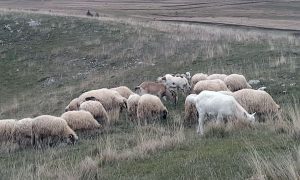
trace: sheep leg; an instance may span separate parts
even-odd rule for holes
[[[220,113],[218,113],[217,118],[216,124],[219,125],[221,122],[223,118],[222,114]]]
[[[198,119],[199,125],[198,123],[197,133],[201,135],[203,135],[203,131],[204,119],[204,115],[206,114],[203,113],[199,113],[199,118]]]

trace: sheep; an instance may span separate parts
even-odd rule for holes
[[[128,114],[130,118],[134,119],[137,118],[137,110],[138,102],[140,98],[140,95],[136,94],[131,94],[133,95],[130,95],[127,101]]]
[[[213,79],[215,80],[205,80],[197,82],[195,86],[194,87],[193,92],[197,94],[198,94],[202,91],[206,90],[213,91],[228,91],[228,89],[226,85],[223,81],[218,79]]]
[[[129,96],[135,93],[131,91],[128,87],[124,86],[118,86],[120,87],[111,88],[111,90],[115,90],[116,91],[122,96],[127,99],[128,99]]]
[[[174,105],[177,105],[178,97],[175,91],[171,90],[168,89],[165,84],[161,83],[152,82],[148,81],[146,81],[144,82],[135,88],[136,91],[139,90],[139,95],[148,94],[156,95],[157,96],[160,98],[166,98],[167,96],[168,100],[169,100],[173,101]]]
[[[220,79],[220,80],[224,81],[224,79],[228,76],[225,74],[212,74],[208,76],[207,79],[208,80]]]
[[[32,126],[33,118],[26,118],[16,121],[16,125],[14,134],[16,141],[20,144],[22,143],[20,142],[25,142],[29,141],[30,142],[31,137],[32,139]]]
[[[203,128],[205,115],[213,115],[217,116],[217,123],[220,123],[223,119],[223,117],[228,117],[238,119],[244,119],[250,122],[254,122],[255,120],[254,114],[250,114],[237,102],[233,96],[226,95],[218,92],[210,91],[202,91],[199,95],[195,96],[189,96],[186,100],[192,103],[196,106],[198,113],[198,123],[197,132],[201,135],[203,135]]]
[[[187,79],[189,82],[191,78],[191,76],[190,72],[186,72],[185,74],[179,74],[179,73],[174,75],[177,77],[183,77]]]
[[[78,111],[70,111],[66,112],[61,115],[61,118],[65,120],[70,128],[76,131],[77,130],[89,130],[98,129],[102,127],[94,118],[90,112],[82,110]]]
[[[243,89],[233,93],[233,97],[241,104],[241,106],[251,113],[256,112],[260,115],[264,115],[277,114],[280,107],[267,92],[261,90],[247,89]]]
[[[122,112],[123,109],[127,109],[127,99],[123,97],[117,92],[116,91],[105,88],[101,88],[103,89],[93,90],[89,91],[84,93],[79,96],[79,101],[82,102],[90,100],[96,100],[100,102],[101,103],[108,114],[109,116],[109,120],[111,121],[119,119],[119,113]]]
[[[175,90],[181,90],[185,95],[188,94],[191,88],[189,83],[187,79],[187,78],[180,76],[179,77],[171,75],[172,74],[166,74],[164,77],[160,78],[158,78],[158,82],[163,83],[167,86],[167,88]]]
[[[137,113],[137,117],[140,123],[144,122],[145,124],[154,120],[162,119],[166,119],[168,114],[167,108],[166,108],[158,97],[150,94],[145,94],[141,96],[139,101],[138,102]]]
[[[93,101],[89,100],[91,101],[86,101],[81,104],[80,105],[79,110],[84,110],[90,112],[93,116],[101,125],[105,125],[109,124],[109,118],[107,113],[105,109],[102,104],[98,101]]]
[[[72,100],[65,109],[65,112],[70,111],[78,110],[79,109],[80,101],[79,103],[79,98],[76,98]]]
[[[208,75],[206,74],[200,73],[196,73],[198,74],[193,75],[191,79],[191,84],[192,90],[193,88],[197,82],[204,80],[207,80]]]
[[[0,120],[0,141],[8,142],[9,141],[13,141],[14,139],[14,133],[16,124],[16,120],[14,119],[3,119],[5,120]]]
[[[191,103],[188,99],[192,97],[196,97],[198,95],[194,94],[189,94],[191,95],[188,95],[185,101],[185,112],[184,121],[184,125],[190,126],[190,127],[194,124],[196,124],[198,118],[198,114],[195,104]]]
[[[248,83],[246,80],[246,79],[243,75],[235,74],[230,74],[232,75],[228,75],[224,80],[225,83],[230,91],[235,92],[233,91],[238,91],[238,90],[247,88],[249,88],[247,89],[252,88]]]
[[[43,138],[48,137],[55,137],[66,138],[68,143],[70,143],[75,144],[75,143],[78,139],[78,137],[74,131],[70,128],[65,120],[59,117],[52,116],[48,115],[42,115],[33,119],[32,124],[32,145],[35,146],[36,144],[41,145]]]

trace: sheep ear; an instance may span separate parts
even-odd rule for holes
[[[253,114],[250,115],[254,117],[256,113],[255,111]]]

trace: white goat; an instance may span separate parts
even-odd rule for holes
[[[204,121],[205,115],[212,115],[217,116],[217,123],[220,123],[224,116],[227,117],[233,117],[237,119],[245,119],[251,122],[254,122],[255,120],[254,114],[250,114],[236,101],[234,97],[217,92],[209,91],[202,91],[199,95],[195,96],[188,96],[186,100],[192,102],[190,103],[194,103],[198,112],[198,116],[199,116],[198,120],[199,124],[196,132],[203,136],[203,131]]]

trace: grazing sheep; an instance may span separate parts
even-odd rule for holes
[[[171,90],[168,89],[165,84],[161,83],[151,82],[149,81],[145,81],[147,82],[144,82],[135,88],[136,91],[139,90],[139,94],[141,95],[146,94],[150,94],[158,96],[160,98],[168,98],[168,100],[173,101],[174,104],[177,105],[178,97],[175,91]]]
[[[130,95],[127,101],[128,114],[130,118],[135,119],[137,118],[137,110],[138,104],[140,97],[141,96],[137,94],[134,94]]]
[[[225,74],[212,74],[208,76],[207,79],[208,80],[220,79],[220,80],[224,81],[224,79],[228,76]]]
[[[98,101],[86,101],[81,104],[80,105],[79,110],[82,110],[90,112],[94,117],[101,125],[105,125],[109,124],[109,118],[107,113],[105,109],[102,104]]]
[[[198,114],[195,104],[191,103],[188,99],[192,97],[196,97],[198,95],[194,94],[190,94],[189,97],[188,95],[185,101],[185,112],[184,121],[184,125],[191,127],[192,125],[197,123],[198,118]]]
[[[16,121],[16,125],[14,134],[15,136],[16,141],[20,144],[22,142],[30,142],[30,140],[32,137],[32,125],[33,119],[31,118],[26,118]]]
[[[14,133],[16,124],[16,120],[14,119],[3,119],[5,120],[0,120],[0,142],[3,141],[7,142],[8,141],[12,141],[14,138]]]
[[[147,94],[145,94],[140,97],[140,98],[137,109],[137,116],[139,120],[142,124],[143,121],[146,125],[148,123],[146,122],[151,122],[154,120],[162,119],[166,119],[168,112],[166,108],[158,97],[153,95]]]
[[[101,128],[101,126],[94,118],[90,112],[82,110],[78,111],[69,111],[62,114],[61,117],[62,118],[66,121],[70,128],[74,130],[90,130],[97,129]]]
[[[228,89],[232,91],[232,92],[237,91],[241,89],[252,88],[248,83],[246,80],[246,79],[243,75],[235,74],[230,74],[232,75],[228,75],[224,80],[225,84],[227,85]]]
[[[232,93],[235,98],[241,105],[243,107],[249,112],[251,113],[256,112],[260,115],[266,114],[264,115],[273,114],[277,114],[280,107],[267,92],[261,90],[247,89],[243,89]]]
[[[191,79],[191,87],[193,88],[197,82],[204,80],[207,80],[208,75],[206,74],[200,73],[196,73],[198,74],[193,75]]]
[[[217,91],[217,92],[227,95],[233,96],[235,94],[233,92],[229,91]]]
[[[223,81],[218,79],[213,79],[215,80],[205,80],[197,82],[195,86],[194,87],[193,92],[197,94],[198,94],[203,91],[205,90],[214,91],[228,91],[228,89],[226,85]]]
[[[100,102],[102,104],[109,116],[109,120],[112,121],[118,120],[120,112],[122,112],[123,109],[127,109],[127,99],[123,97],[117,92],[116,91],[105,88],[102,89],[94,90],[93,90],[86,92],[79,96],[79,101],[82,102],[90,100],[96,100]]]
[[[74,131],[70,128],[65,120],[59,117],[52,116],[48,115],[42,115],[33,119],[32,124],[32,145],[36,145],[36,142],[39,146],[43,140],[43,138],[50,137],[55,137],[66,138],[69,143],[70,141],[73,145],[78,138],[78,137]]]
[[[237,119],[244,119],[248,121],[253,122],[255,121],[255,116],[254,118],[255,113],[251,115],[236,101],[234,97],[217,92],[211,91],[202,91],[199,95],[195,96],[189,96],[186,100],[192,103],[196,106],[198,113],[199,118],[198,119],[199,124],[197,129],[197,133],[199,133],[203,136],[203,131],[204,119],[206,115],[213,115],[217,116],[217,123],[220,123],[223,119],[225,117]]]
[[[191,88],[189,83],[187,79],[188,78],[186,78],[182,76],[174,76],[170,74],[167,74],[161,78],[158,78],[158,82],[163,83],[167,86],[168,89],[181,90],[185,95],[188,94]]]
[[[175,74],[176,77],[183,77],[187,79],[189,82],[191,78],[191,76],[190,72],[186,72],[185,74]]]
[[[128,87],[124,86],[119,86],[121,87],[111,88],[111,90],[115,90],[116,91],[122,96],[127,99],[128,99],[129,96],[135,93],[131,91]]]
[[[65,109],[65,112],[70,111],[78,110],[79,109],[80,101],[79,103],[79,98],[74,98],[76,99],[73,99]]]

